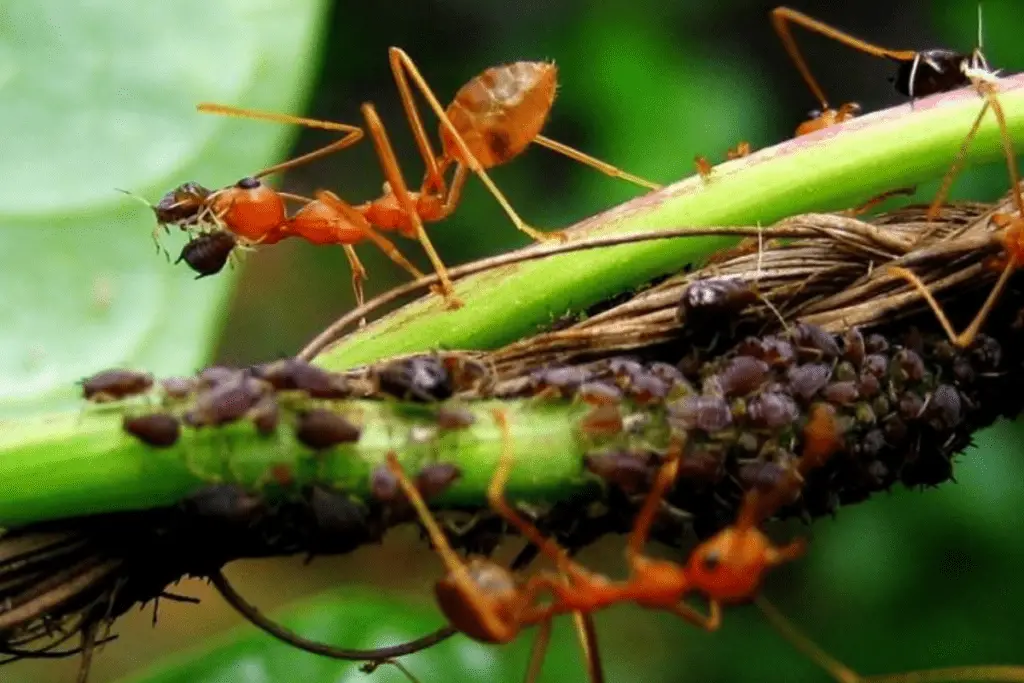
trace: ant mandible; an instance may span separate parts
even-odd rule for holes
[[[834,412],[822,404],[813,410],[804,431],[806,448],[792,476],[777,493],[750,492],[745,500],[737,522],[697,547],[684,566],[642,554],[663,497],[676,477],[684,443],[675,439],[635,522],[625,554],[630,570],[627,580],[615,582],[572,561],[565,550],[525,519],[505,500],[504,493],[514,462],[514,445],[507,415],[501,408],[493,412],[502,434],[502,455],[487,491],[490,506],[557,565],[557,573],[541,572],[520,583],[507,569],[487,559],[475,558],[466,563],[455,552],[414,486],[392,452],[386,462],[413,506],[449,573],[434,586],[438,603],[453,627],[478,641],[497,644],[511,642],[525,626],[539,626],[526,681],[534,681],[540,669],[554,616],[570,613],[589,619],[596,610],[622,602],[631,602],[647,608],[668,611],[705,630],[715,631],[721,624],[721,604],[747,600],[755,594],[765,570],[798,557],[804,549],[802,540],[777,548],[756,526],[794,491],[789,484],[800,485],[804,473],[820,465],[840,446]],[[580,635],[593,681],[599,666],[596,643]],[[682,601],[690,593],[700,593],[709,599],[710,609],[707,615]],[[553,596],[546,604],[536,600],[544,592]]]
[[[238,189],[259,195],[223,190],[221,203],[227,224],[232,224],[231,208],[235,203],[266,202],[267,220],[249,219],[245,208],[238,217],[251,227],[254,239],[266,245],[289,235],[301,236],[317,244],[348,243],[376,229],[396,231],[419,240],[429,255],[450,303],[455,303],[447,273],[424,231],[423,223],[443,221],[455,210],[469,170],[477,174],[519,229],[537,241],[564,237],[564,233],[540,233],[524,223],[485,171],[514,159],[533,141],[606,173],[653,190],[661,187],[540,134],[553,104],[557,73],[554,65],[546,62],[520,62],[488,69],[460,88],[447,110],[443,109],[410,57],[399,48],[390,48],[390,65],[418,148],[427,168],[419,193],[408,190],[383,126],[372,105],[363,104],[363,112],[387,178],[383,197],[354,207],[346,204],[335,195],[318,197],[294,217],[293,223],[278,229],[283,211],[282,195],[262,186]],[[202,102],[197,108],[204,112],[298,124],[347,132],[346,137],[337,143],[261,172],[259,177],[305,163],[353,144],[361,136],[350,126]],[[420,90],[440,120],[441,156],[435,155],[414,101],[409,79]],[[453,164],[456,168],[450,186],[444,176]]]
[[[972,73],[990,72],[982,51],[981,22],[981,10],[979,5],[978,46],[969,55],[951,50],[939,48],[919,51],[887,49],[854,37],[789,7],[776,7],[771,14],[772,24],[790,57],[821,106],[820,111],[811,112],[812,118],[797,127],[796,135],[800,136],[837,124],[854,117],[861,111],[858,103],[845,103],[835,110],[831,107],[820,86],[811,73],[790,32],[790,23],[795,23],[854,49],[876,57],[889,59],[899,63],[896,75],[890,79],[899,93],[913,99],[952,90],[972,83]]]
[[[985,78],[975,79],[974,85],[985,99],[978,115],[972,125],[959,151],[957,158],[943,182],[937,195],[929,208],[928,219],[934,218],[945,200],[954,176],[960,169],[965,159],[970,144],[976,134],[987,111],[991,109],[998,125],[1011,183],[1011,191],[1017,214],[996,212],[989,219],[999,229],[991,236],[1003,250],[1002,272],[995,285],[970,324],[963,332],[957,333],[934,296],[919,276],[903,266],[889,266],[886,270],[894,275],[907,281],[919,291],[935,314],[953,344],[961,349],[970,347],[1001,296],[1011,276],[1024,262],[1024,197],[1021,192],[1015,153],[1003,109],[999,101],[994,83]]]

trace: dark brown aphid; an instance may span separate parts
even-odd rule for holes
[[[818,326],[805,323],[801,323],[796,326],[794,337],[798,352],[802,358],[810,360],[831,359],[839,357],[841,353],[841,349],[834,336]]]
[[[682,372],[676,367],[668,363],[657,361],[650,364],[648,368],[649,373],[671,386],[677,384],[686,384],[686,380]]]
[[[404,400],[413,400],[425,402],[441,401],[451,397],[454,391],[451,375],[438,358],[431,356],[417,356],[388,362],[376,371],[377,386],[380,392]]]
[[[199,517],[211,518],[237,524],[249,524],[264,510],[265,504],[262,498],[235,484],[217,484],[203,487],[182,501],[181,506],[186,512]]]
[[[195,391],[198,386],[197,380],[192,377],[173,377],[162,379],[160,383],[166,397],[175,400],[183,400],[189,397]]]
[[[617,385],[622,389],[626,389],[630,384],[634,378],[643,372],[643,365],[634,359],[626,358],[613,358],[608,363],[608,369],[612,374]]]
[[[334,537],[333,543],[340,543],[342,548],[354,542],[357,546],[365,530],[365,509],[345,494],[319,485],[312,485],[306,492],[306,497],[318,535],[322,539]]]
[[[732,413],[729,405],[723,397],[706,395],[688,396],[672,402],[668,406],[668,420],[670,425],[684,430],[697,429],[710,433],[718,432],[732,425]]]
[[[572,366],[546,368],[538,371],[533,374],[535,392],[539,395],[567,398],[577,393],[580,389],[591,377],[591,373],[583,368]]]
[[[264,436],[271,436],[276,430],[280,420],[280,410],[276,400],[271,396],[264,396],[252,408],[249,412],[249,417],[252,421],[258,433]]]
[[[237,239],[232,233],[222,230],[214,230],[196,236],[184,245],[175,264],[183,261],[198,274],[195,279],[199,279],[216,274],[221,271],[228,260],[237,243]]]
[[[849,405],[857,401],[860,397],[857,383],[853,381],[840,381],[838,382],[831,382],[822,389],[822,396],[831,403],[839,405]]]
[[[616,386],[603,382],[593,381],[582,384],[576,393],[577,397],[584,402],[592,406],[607,405],[615,405],[621,402],[623,396],[621,391]]]
[[[704,444],[689,449],[685,455],[679,462],[679,478],[693,481],[712,482],[719,481],[725,474],[724,462],[725,454],[721,448],[711,444]]]
[[[441,406],[438,410],[436,416],[438,428],[443,431],[449,431],[465,429],[473,425],[475,421],[475,415],[467,408],[459,406]]]
[[[370,477],[370,491],[373,498],[377,501],[384,504],[392,504],[399,499],[399,487],[398,480],[386,465],[379,465],[372,470]]]
[[[220,384],[239,379],[245,374],[243,370],[221,366],[211,366],[204,369],[199,373],[198,378],[200,386],[206,388],[212,387]]]
[[[703,321],[717,321],[720,329],[723,321],[728,321],[731,316],[757,300],[757,294],[748,282],[734,277],[718,277],[697,280],[690,284],[683,293],[679,310],[680,319],[685,323],[693,323],[695,317]]]
[[[146,373],[123,369],[110,369],[96,374],[82,381],[83,395],[85,399],[98,403],[114,401],[146,392],[153,386],[153,375]]]
[[[736,396],[749,394],[762,385],[766,379],[770,368],[764,361],[748,356],[738,356],[731,359],[719,375],[721,389],[725,396]]]
[[[808,363],[803,365],[790,368],[788,372],[788,377],[793,394],[805,400],[810,400],[827,385],[831,378],[832,370],[830,366],[820,363]]]
[[[157,448],[165,448],[174,445],[180,436],[180,424],[174,416],[166,413],[152,413],[147,415],[137,416],[124,416],[122,423],[124,431],[134,436],[144,443]]]
[[[954,429],[959,423],[962,413],[962,400],[959,392],[954,386],[943,384],[935,388],[928,406],[927,412],[930,425],[938,431],[945,431]]]
[[[656,376],[647,372],[643,372],[633,378],[627,390],[629,397],[636,403],[644,406],[663,401],[667,396],[670,389],[670,385]]]
[[[799,408],[791,397],[785,393],[773,392],[764,392],[750,399],[747,408],[747,414],[754,426],[770,429],[777,429],[793,423],[799,416]]]
[[[429,500],[439,495],[449,488],[461,475],[460,469],[452,463],[431,463],[423,467],[415,479],[415,485],[425,499]]]
[[[306,392],[311,398],[338,399],[350,397],[351,393],[348,383],[344,376],[324,370],[298,358],[289,358],[257,366],[252,369],[253,375],[268,382],[275,390],[282,391],[298,390]]]
[[[628,495],[635,495],[649,490],[655,471],[654,453],[648,452],[616,451],[611,453],[591,454],[584,457],[585,468],[621,490]]]
[[[307,446],[316,450],[323,450],[344,443],[352,443],[358,441],[362,430],[339,413],[325,409],[313,409],[300,414],[297,423],[295,433],[298,440]]]
[[[185,415],[186,423],[194,427],[218,426],[239,420],[246,415],[267,392],[267,385],[261,381],[251,377],[244,376],[214,386],[198,396],[194,408]]]
[[[588,412],[580,421],[580,428],[586,435],[591,437],[614,436],[622,432],[624,425],[623,418],[618,406],[613,404],[598,405]]]
[[[153,208],[158,223],[162,225],[176,225],[184,227],[198,223],[212,191],[194,182],[186,182],[165,194]]]
[[[455,353],[442,356],[442,363],[449,374],[455,391],[475,391],[490,384],[494,379],[492,370],[485,364],[467,355]]]

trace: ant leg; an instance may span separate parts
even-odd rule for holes
[[[410,670],[403,665],[399,660],[391,658],[391,659],[378,660],[370,661],[359,668],[361,672],[367,674],[372,674],[378,668],[383,665],[389,665],[393,666],[412,683],[420,683],[418,679],[412,674]]]
[[[692,624],[709,632],[713,632],[719,629],[721,624],[721,607],[719,602],[713,599],[709,603],[709,612],[706,616],[695,608],[683,602],[668,606],[664,609],[682,618]]]
[[[403,104],[408,96],[409,107],[416,107],[412,102],[409,83],[406,78],[407,74],[426,99],[438,117],[442,126],[455,142],[462,157],[460,162],[468,166],[481,180],[496,199],[517,228],[538,242],[553,239],[567,239],[563,233],[546,234],[529,226],[520,218],[506,198],[489,177],[484,168],[472,153],[464,139],[447,116],[444,109],[409,56],[401,48],[393,47],[389,51],[389,57],[399,90],[403,92]]]
[[[999,297],[1017,266],[1016,256],[1011,256],[1003,270],[1002,274],[979,311],[967,328],[960,334],[956,333],[940,305],[919,277],[911,271],[902,267],[893,266],[888,269],[895,275],[904,279],[917,289],[932,309],[944,330],[954,345],[960,348],[968,348],[974,341],[976,336],[997,302]]]
[[[417,238],[427,254],[440,280],[441,289],[450,309],[459,308],[462,304],[454,295],[454,289],[448,275],[447,270],[428,237],[415,203],[411,197],[383,125],[372,104],[367,103],[362,105],[362,111],[388,183],[393,194],[413,225]]]
[[[588,679],[592,683],[601,683],[605,680],[599,653],[596,630],[592,614],[575,611],[572,614],[574,625],[581,650],[584,656]]]
[[[763,613],[771,625],[792,645],[825,671],[834,679],[840,683],[860,683],[861,677],[856,673],[828,654],[801,632],[772,604],[764,596],[759,596],[753,601],[759,610]]]
[[[941,207],[946,200],[955,179],[962,169],[971,145],[976,134],[990,105],[990,101],[986,99],[967,134],[963,140],[952,165],[943,178],[938,191],[930,206],[926,215],[928,221],[935,220]],[[929,230],[918,239],[923,240],[931,234]]]
[[[255,174],[253,178],[259,178],[293,168],[327,156],[353,145],[363,137],[363,130],[359,127],[346,124],[318,120],[278,113],[253,110],[212,103],[199,103],[196,108],[199,112],[289,124],[345,133],[342,139],[295,158],[264,169]]]
[[[415,485],[410,480],[402,468],[395,454],[392,450],[387,455],[387,466],[397,480],[406,497],[417,513],[435,550],[440,556],[452,579],[459,588],[459,592],[468,602],[466,609],[473,610],[478,615],[489,632],[502,642],[514,635],[513,631],[494,613],[491,605],[481,595],[481,590],[471,577],[465,564],[449,543],[447,538],[430,511]]]
[[[366,237],[372,241],[393,261],[407,271],[416,279],[425,278],[424,274],[406,259],[392,242],[372,228],[363,215],[330,191],[317,191],[316,198],[338,213],[346,220],[357,226],[361,227]]]
[[[679,464],[679,457],[682,447],[674,438],[666,454],[666,461],[659,470],[655,481],[636,519],[626,552],[627,559],[632,563],[633,559],[640,555],[647,540],[653,523],[659,509],[665,493],[674,481],[677,475]]]
[[[535,683],[540,673],[543,662],[550,640],[552,623],[550,617],[540,622],[538,626],[537,634],[531,647],[530,658],[525,679],[525,683]]]
[[[346,244],[342,247],[349,262],[352,272],[352,283],[357,307],[362,307],[364,303],[363,281],[367,278],[367,272],[365,268],[362,264],[352,245]]]
[[[790,32],[789,23],[795,23],[809,30],[825,36],[849,47],[876,57],[893,59],[899,61],[908,61],[916,59],[918,52],[910,50],[891,50],[877,46],[849,35],[793,9],[785,7],[778,7],[772,11],[771,18],[773,26],[789,55],[811,91],[821,104],[823,112],[830,108],[821,88],[811,73]]]
[[[506,412],[500,408],[492,412],[502,434],[502,451],[500,461],[488,487],[487,496],[491,508],[517,529],[545,555],[554,561],[559,570],[573,577],[589,578],[590,573],[568,558],[567,552],[551,539],[544,536],[538,529],[519,514],[504,498],[504,493],[514,462],[514,445]]]
[[[589,166],[609,176],[620,179],[651,190],[659,190],[664,186],[644,179],[624,171],[610,164],[600,160],[574,148],[539,134],[533,141],[534,142],[566,156],[576,161]]]

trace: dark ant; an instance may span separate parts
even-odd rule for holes
[[[896,90],[912,100],[970,85],[978,75],[991,73],[982,51],[980,5],[978,46],[969,55],[946,49],[908,50],[893,50],[881,47],[854,37],[791,8],[779,7],[772,11],[771,16],[773,26],[805,82],[821,105],[820,111],[812,113],[812,118],[798,126],[797,136],[817,131],[852,118],[859,113],[860,107],[855,103],[844,104],[837,110],[831,108],[823,91],[811,73],[790,32],[790,23],[794,23],[869,55],[898,62],[898,70],[892,81]]]

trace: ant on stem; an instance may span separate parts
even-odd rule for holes
[[[238,222],[251,240],[267,245],[289,236],[299,236],[317,244],[352,244],[369,236],[417,279],[422,276],[373,230],[394,231],[420,241],[441,281],[441,290],[451,308],[459,305],[444,266],[426,234],[424,223],[442,221],[454,212],[469,171],[476,173],[518,229],[537,241],[566,238],[564,233],[542,233],[524,223],[485,170],[509,162],[533,141],[610,175],[655,191],[661,187],[540,134],[554,102],[557,72],[555,65],[547,62],[519,62],[487,69],[460,88],[448,108],[444,109],[409,56],[402,50],[393,46],[389,51],[390,66],[418,148],[427,168],[419,192],[409,191],[381,121],[370,103],[361,108],[387,180],[382,197],[353,207],[332,193],[321,192],[291,219],[284,218],[283,196],[260,184],[221,191],[213,209],[230,228]],[[304,125],[346,132],[345,138],[331,145],[262,171],[256,178],[304,163],[354,144],[362,135],[356,127],[206,103],[197,106],[202,112]],[[440,121],[441,156],[434,152],[414,99],[410,81],[420,91]],[[345,251],[360,279],[366,274],[352,252]],[[444,176],[453,165],[454,173],[450,185]]]
[[[1024,197],[1021,193],[1019,176],[1016,164],[1016,158],[1003,109],[998,99],[995,85],[986,78],[979,78],[974,81],[974,85],[985,99],[979,112],[961,146],[956,160],[944,179],[937,195],[929,208],[928,219],[934,218],[944,202],[954,177],[962,167],[971,142],[976,135],[987,111],[991,109],[998,125],[1011,184],[1011,191],[1016,210],[1015,214],[996,212],[989,218],[999,230],[991,236],[1003,249],[1002,272],[995,285],[975,316],[963,332],[957,334],[942,308],[921,278],[907,268],[899,266],[888,266],[888,272],[907,281],[918,290],[931,308],[953,344],[961,349],[970,347],[1001,296],[1011,276],[1024,262]]]
[[[631,602],[647,608],[667,611],[705,630],[714,631],[721,625],[721,604],[746,601],[755,595],[765,570],[799,557],[805,546],[801,540],[776,548],[756,525],[798,490],[806,472],[821,465],[841,445],[834,413],[825,403],[814,406],[804,431],[804,452],[791,474],[771,493],[752,491],[746,497],[736,523],[698,546],[683,565],[642,554],[662,499],[676,478],[685,443],[676,436],[636,519],[625,553],[630,572],[626,579],[618,582],[590,571],[569,558],[568,553],[519,514],[505,499],[504,493],[514,462],[514,444],[506,412],[497,408],[493,414],[502,434],[502,454],[487,491],[490,506],[556,565],[557,572],[540,572],[520,582],[505,568],[481,557],[464,561],[455,552],[393,452],[387,455],[387,463],[416,512],[449,573],[434,586],[438,604],[454,628],[481,642],[497,644],[511,642],[525,626],[539,626],[526,680],[531,683],[539,673],[554,617],[569,612],[587,620],[596,610],[622,602]],[[596,641],[580,636],[593,681],[599,664]],[[707,597],[710,605],[707,615],[683,601],[685,597],[695,592]],[[546,603],[538,600],[543,593],[552,596]]]
[[[771,14],[772,23],[787,52],[822,108],[811,113],[811,118],[797,127],[796,136],[811,133],[853,118],[861,111],[858,103],[845,103],[835,110],[831,107],[822,89],[810,71],[790,31],[790,23],[796,24],[869,55],[898,62],[898,72],[891,79],[897,92],[913,99],[952,90],[969,85],[980,73],[991,73],[982,51],[981,8],[979,4],[978,17],[978,45],[969,55],[940,47],[921,51],[888,49],[857,38],[793,9],[784,6],[775,8]]]

